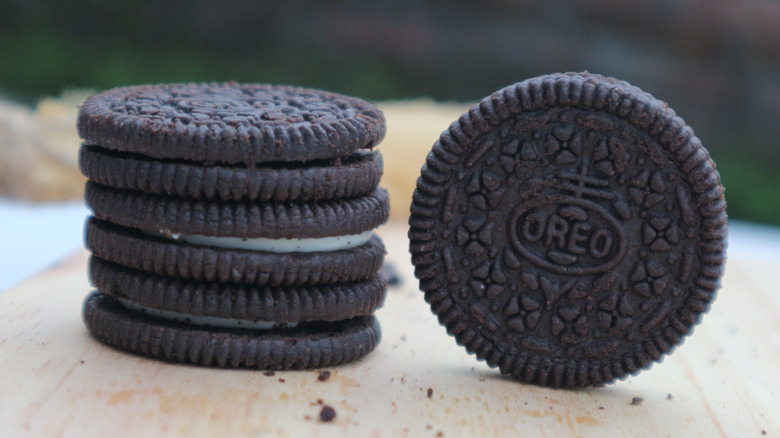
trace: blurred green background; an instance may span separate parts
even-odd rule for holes
[[[780,225],[780,2],[765,0],[620,1],[616,0],[512,1],[508,0],[468,1],[219,1],[40,1],[0,0],[0,97],[32,104],[43,96],[57,95],[69,88],[105,89],[120,85],[161,82],[229,80],[280,83],[317,87],[377,100],[429,97],[439,100],[475,101],[506,85],[543,73],[586,70],[624,79],[668,102],[695,130],[716,161],[725,186],[730,217]]]

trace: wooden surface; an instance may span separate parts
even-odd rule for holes
[[[80,320],[81,301],[90,288],[86,279],[87,254],[83,251],[0,295],[0,437],[29,436],[353,436],[360,437],[383,436],[690,436],[779,436],[780,427],[780,298],[774,286],[778,267],[730,258],[719,297],[694,333],[672,356],[637,376],[603,388],[580,391],[553,390],[520,384],[498,374],[464,352],[436,321],[413,280],[403,225],[390,225],[382,230],[391,261],[403,277],[402,286],[390,290],[384,307],[377,313],[383,328],[383,341],[376,351],[360,362],[330,369],[330,379],[320,382],[317,371],[277,372],[272,377],[254,370],[223,370],[161,363],[120,352],[93,341]],[[337,417],[330,423],[318,422],[321,403],[334,407]]]

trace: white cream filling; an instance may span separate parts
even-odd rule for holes
[[[357,247],[363,245],[369,241],[374,233],[372,229],[359,234],[335,236],[317,238],[282,238],[278,239],[264,238],[253,238],[223,237],[199,235],[172,234],[170,238],[194,244],[232,249],[275,252],[279,253],[292,252],[322,252],[343,250]],[[159,237],[165,237],[162,233],[151,232],[149,233]]]
[[[280,323],[268,321],[257,321],[207,316],[196,316],[189,314],[150,308],[129,301],[121,298],[117,298],[118,303],[131,310],[141,312],[154,317],[201,326],[206,326],[230,328],[238,328],[258,330],[268,330],[279,327],[290,328],[296,327],[297,323]]]

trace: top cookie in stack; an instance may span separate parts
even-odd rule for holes
[[[209,365],[279,369],[323,367],[354,360],[370,352],[379,343],[380,331],[372,312],[383,302],[387,285],[377,274],[386,251],[372,231],[386,221],[390,212],[387,192],[377,187],[382,173],[380,153],[367,151],[382,140],[385,130],[384,117],[377,107],[362,100],[318,90],[279,86],[228,83],[224,84],[172,84],[118,88],[90,97],[79,110],[78,131],[83,140],[79,165],[88,179],[84,196],[93,214],[86,223],[86,245],[91,252],[90,279],[98,291],[87,296],[83,313],[87,327],[101,342],[163,360]]]

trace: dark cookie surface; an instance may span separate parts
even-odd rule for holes
[[[195,245],[147,235],[139,231],[111,224],[91,217],[87,221],[85,236],[86,247],[97,257],[128,267],[164,276],[177,277],[205,282],[225,282],[272,286],[285,285],[346,283],[365,280],[374,276],[382,264],[385,252],[384,246],[378,237],[373,236],[369,242],[356,248],[326,252],[294,253],[281,253],[250,251]]]
[[[225,83],[221,84],[166,84],[115,88],[90,97],[80,108],[78,119],[78,133],[87,143],[119,151],[135,152],[154,158],[167,158],[201,162],[248,164],[281,161],[304,161],[348,156],[357,149],[374,147],[383,137],[385,130],[384,117],[376,106],[359,99],[313,89],[252,84]]]
[[[260,320],[281,323],[318,320],[334,321],[372,314],[384,301],[387,282],[379,276],[360,282],[315,286],[309,285],[278,287],[263,287],[225,283],[205,283],[151,274],[112,263],[93,256],[90,260],[90,278],[93,285],[104,294],[128,300],[144,307],[193,315],[256,321]]]
[[[88,181],[85,188],[85,199],[88,206],[98,218],[123,226],[166,234],[179,234],[238,237],[291,238],[311,238],[359,234],[375,228],[386,222],[389,216],[389,196],[383,188],[378,188],[369,194],[361,197],[300,203],[280,202],[257,203],[251,202],[212,202],[147,194],[125,190],[113,189]]]
[[[726,241],[726,217],[722,186],[714,164],[690,128],[662,102],[624,82],[585,73],[540,77],[504,88],[473,107],[448,129],[435,144],[419,177],[411,208],[410,249],[423,292],[440,321],[462,346],[504,373],[530,383],[555,387],[581,387],[607,383],[651,365],[683,340],[710,305],[722,274]]]
[[[208,200],[239,201],[299,201],[354,197],[369,193],[377,187],[382,174],[382,162],[380,153],[359,151],[343,159],[299,164],[292,163],[253,167],[233,166],[205,166],[201,163],[170,160],[153,160],[141,155],[114,151],[95,146],[84,146],[80,149],[79,162],[81,172],[91,180],[105,186],[154,194]]]
[[[245,367],[280,370],[328,367],[356,360],[371,352],[378,345],[381,335],[378,322],[374,316],[361,317],[333,323],[303,324],[291,329],[276,329],[268,331],[217,328],[189,325],[152,317],[126,309],[113,298],[94,292],[87,296],[83,309],[83,317],[88,329],[97,339],[111,346],[161,360],[207,366],[230,367]]]

